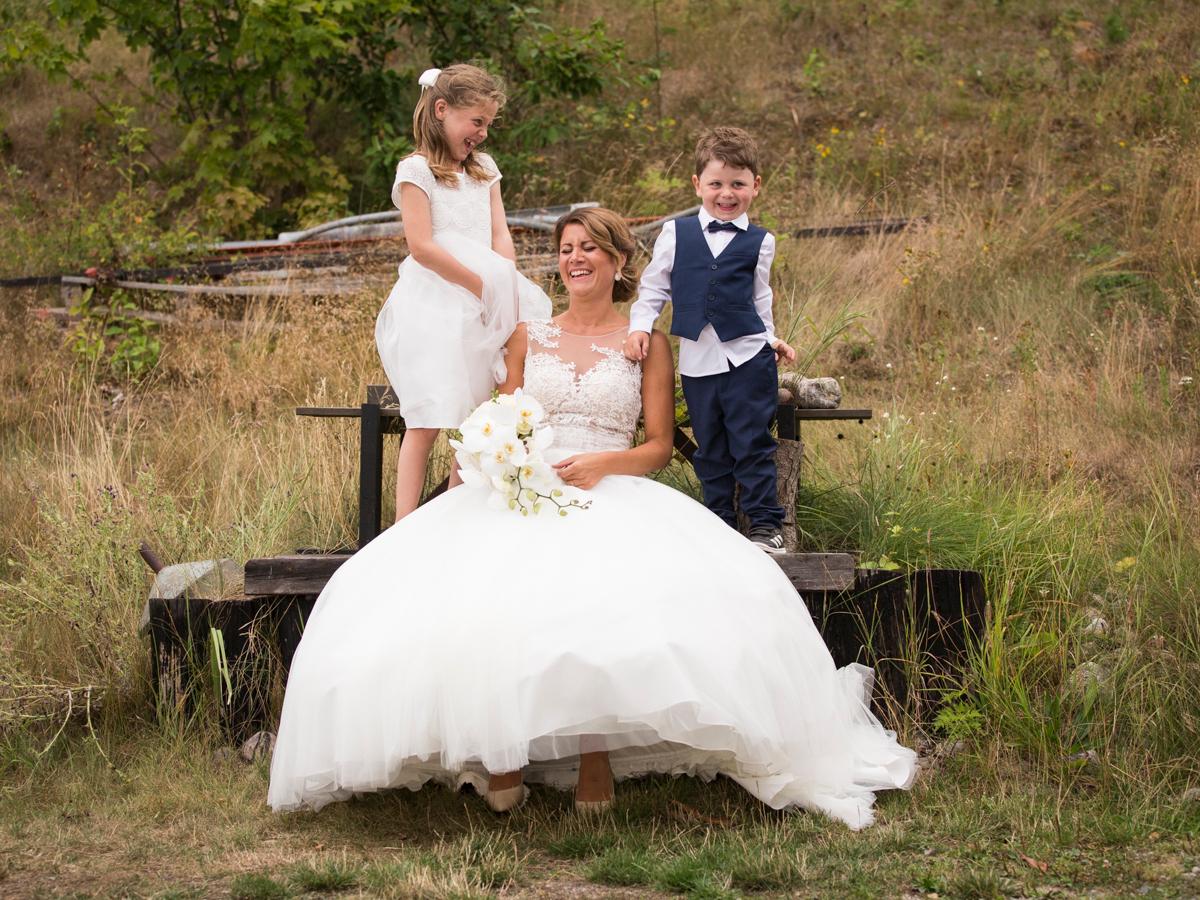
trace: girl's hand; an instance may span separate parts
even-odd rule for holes
[[[568,485],[585,490],[592,488],[609,472],[605,461],[606,453],[586,453],[570,457],[553,466],[560,478]]]
[[[783,340],[780,339],[775,341],[772,346],[775,352],[777,364],[784,361],[791,363],[795,362],[797,355],[795,350]]]

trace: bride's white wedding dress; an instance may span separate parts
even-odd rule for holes
[[[528,518],[488,506],[486,488],[458,487],[421,507],[382,534],[338,569],[317,601],[292,665],[272,767],[268,802],[275,810],[316,809],[359,792],[395,787],[418,788],[428,780],[484,787],[487,773],[525,769],[526,780],[570,787],[575,781],[581,735],[588,750],[609,749],[616,778],[652,772],[728,775],[769,806],[815,809],[858,829],[871,823],[874,791],[909,786],[916,759],[868,710],[871,671],[858,665],[837,670],[800,597],[774,561],[693,499],[644,477],[607,476],[590,493],[589,509]],[[602,336],[572,336],[550,322],[530,322],[524,389],[543,403],[556,436],[548,457],[630,447],[640,410],[641,371],[619,353],[625,330]]]

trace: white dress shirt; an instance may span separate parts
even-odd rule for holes
[[[775,342],[772,307],[773,296],[769,281],[770,271],[775,251],[775,237],[768,232],[763,239],[754,276],[754,306],[766,329],[763,333],[739,337],[722,343],[711,324],[706,325],[695,341],[680,337],[679,369],[681,374],[694,377],[723,373],[751,359],[766,344]],[[640,278],[638,297],[630,310],[630,331],[650,331],[666,303],[671,300],[671,278],[676,246],[675,220],[665,223],[655,244],[651,260]],[[706,225],[715,219],[702,207],[698,214],[703,235],[715,259],[737,235],[730,231],[709,232]],[[743,232],[749,227],[748,215],[743,214],[732,222]]]

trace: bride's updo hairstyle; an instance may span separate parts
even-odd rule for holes
[[[435,115],[436,100],[444,100],[448,106],[463,109],[490,102],[502,109],[506,101],[503,84],[498,78],[478,67],[468,64],[455,64],[441,70],[431,86],[423,86],[413,117],[413,130],[417,152],[425,157],[437,181],[447,186],[456,187],[458,166],[451,153],[442,122]],[[473,150],[461,164],[465,173],[474,180],[485,181],[490,177]]]
[[[567,226],[573,224],[581,225],[589,236],[619,267],[620,279],[613,283],[613,297],[616,302],[623,302],[633,297],[637,288],[637,272],[633,264],[633,257],[637,247],[635,239],[627,224],[618,214],[606,208],[591,207],[573,210],[559,218],[555,224],[554,239],[556,247],[561,244],[562,234]],[[620,266],[622,255],[625,259],[624,265]]]

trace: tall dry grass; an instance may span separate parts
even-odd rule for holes
[[[777,327],[804,350],[855,317],[808,372],[842,377],[848,403],[877,410],[868,427],[811,425],[800,521],[811,548],[845,548],[902,565],[945,565],[983,570],[992,605],[988,634],[959,705],[959,726],[990,748],[1015,748],[1048,779],[1089,778],[1120,791],[1153,791],[1197,780],[1195,695],[1200,686],[1200,519],[1200,411],[1194,382],[1200,343],[1200,180],[1197,21],[1184,2],[1143,5],[1109,27],[1109,4],[855,4],[827,0],[809,4],[743,4],[732,37],[722,19],[689,2],[659,3],[666,70],[661,86],[665,122],[649,89],[630,126],[547,149],[547,170],[562,173],[558,183],[637,215],[690,206],[688,138],[699,125],[723,120],[753,127],[763,142],[767,181],[754,213],[782,235],[792,227],[878,215],[929,215],[929,224],[894,236],[814,241],[782,239],[775,274]],[[0,364],[0,541],[0,725],[61,715],[63,691],[92,684],[145,710],[144,649],[133,632],[149,580],[134,548],[145,537],[169,560],[269,554],[300,546],[337,546],[353,539],[357,439],[352,423],[296,420],[295,405],[352,403],[381,375],[370,335],[380,296],[259,308],[226,334],[184,326],[165,333],[163,360],[148,379],[133,385],[77,365],[55,328],[25,316],[26,297],[9,300]],[[652,44],[642,12],[616,5],[610,19],[644,57]],[[579,195],[532,196],[509,184],[510,205]]]

